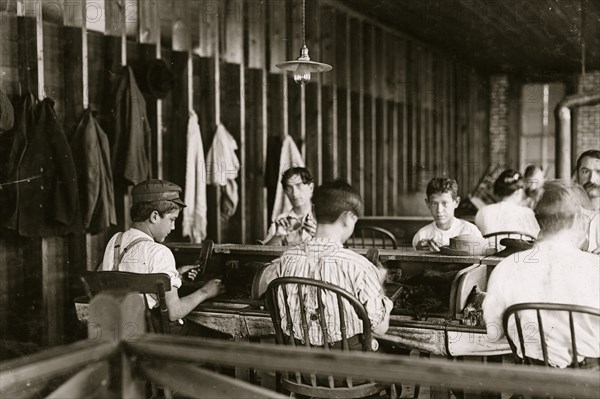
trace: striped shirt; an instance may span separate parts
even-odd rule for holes
[[[387,314],[391,312],[393,302],[382,294],[376,267],[364,257],[351,250],[344,248],[342,243],[316,238],[305,243],[288,248],[279,260],[277,267],[277,277],[295,276],[316,279],[336,285],[346,290],[356,297],[365,307],[373,329],[383,322]],[[317,317],[310,316],[319,314],[315,287],[303,287],[303,293],[305,297],[304,302],[308,313],[309,337],[311,345],[323,345],[324,341]],[[328,342],[341,341],[340,320],[335,294],[323,291],[324,313],[328,328]],[[293,323],[294,335],[297,339],[303,340],[301,316],[298,301],[298,291],[295,287],[288,290],[288,304]],[[362,332],[362,322],[348,302],[343,300],[347,332],[347,339]],[[280,290],[278,299],[280,307],[283,331],[289,335],[290,331],[285,314],[284,297]]]

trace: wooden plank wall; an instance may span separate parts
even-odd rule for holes
[[[463,196],[472,188],[489,161],[487,126],[489,94],[485,75],[435,48],[366,18],[334,0],[306,0],[306,37],[312,59],[333,64],[333,72],[315,75],[306,87],[296,85],[290,75],[278,70],[274,64],[298,57],[301,43],[301,2],[297,0],[248,0],[104,1],[103,31],[85,30],[80,19],[71,16],[65,10],[77,13],[74,1],[57,1],[44,12],[43,24],[36,23],[35,1],[25,1],[25,16],[17,17],[17,0],[0,2],[1,88],[13,98],[28,90],[54,98],[58,116],[68,135],[76,127],[84,107],[84,95],[99,109],[99,120],[105,127],[119,67],[126,62],[143,80],[143,67],[154,58],[162,57],[176,74],[175,89],[162,101],[146,96],[147,110],[153,134],[153,172],[184,187],[187,111],[192,108],[198,113],[205,153],[210,148],[217,123],[222,123],[236,139],[241,168],[237,179],[240,199],[236,213],[225,223],[218,215],[220,190],[209,189],[209,237],[221,242],[251,243],[265,235],[269,219],[265,178],[268,140],[292,135],[319,184],[336,177],[348,180],[359,189],[365,201],[365,215],[402,215],[399,203],[434,176],[444,174],[457,178]],[[61,289],[73,282],[79,270],[92,267],[101,259],[105,244],[116,228],[101,234],[64,240],[60,236],[38,241],[9,236],[0,238],[0,333],[4,334],[19,312],[8,312],[20,300],[27,281],[35,281],[39,295],[31,299],[40,318],[52,324],[43,334],[31,333],[32,340],[40,336],[46,344],[65,340],[75,287]],[[121,190],[119,205],[119,229],[128,226],[127,195]],[[180,222],[170,239],[182,240]],[[37,88],[40,77],[46,84],[43,94]],[[40,44],[44,51],[41,59],[36,52]],[[83,0],[78,4],[99,3]]]

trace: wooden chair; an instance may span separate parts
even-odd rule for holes
[[[341,350],[349,351],[348,337],[346,335],[345,306],[351,306],[362,322],[363,330],[361,335],[362,343],[362,351],[371,351],[372,339],[370,320],[363,305],[349,292],[335,285],[318,280],[298,277],[282,277],[274,280],[268,285],[266,297],[267,304],[276,334],[276,343],[294,346],[314,347],[310,344],[308,335],[309,329],[308,320],[317,320],[325,343],[321,348],[326,351],[337,350],[329,346],[327,324],[322,322],[325,318],[324,299],[326,295],[334,297],[341,326],[342,343]],[[342,386],[334,380],[333,376],[327,376],[326,386],[322,385],[324,377],[315,374],[305,375],[297,373],[285,373],[278,383],[283,389],[292,393],[319,398],[358,398],[378,394],[386,389],[385,385],[369,381],[358,384],[354,384],[351,377],[346,377]],[[288,299],[291,293],[296,293],[301,316],[302,331],[295,331],[293,326]],[[316,295],[319,315],[309,314],[305,304],[305,295],[309,289],[316,289]],[[291,331],[290,336],[284,334],[282,326],[282,312]],[[285,305],[283,313],[278,298],[281,293]],[[300,334],[303,340],[293,339],[294,331]],[[395,386],[391,396],[396,397]]]
[[[570,345],[569,352],[571,356],[571,363],[569,367],[579,368],[578,354],[580,356],[577,349],[576,332],[574,321],[574,315],[588,315],[600,317],[600,310],[595,308],[583,306],[563,304],[541,303],[523,303],[510,306],[505,311],[503,315],[503,327],[517,364],[536,364],[528,356],[525,349],[525,343],[540,342],[541,350],[543,357],[543,364],[548,367],[550,363],[546,338],[554,333],[553,328],[545,328],[542,319],[542,312],[558,312],[567,313],[570,332]],[[536,315],[537,325],[532,325],[530,319],[528,323],[523,324],[523,318],[521,312],[525,311],[534,312]],[[514,317],[515,322],[518,342],[515,343],[508,329],[508,325],[510,317]],[[537,336],[532,337],[529,332],[533,328]],[[521,351],[522,357],[518,356],[517,345],[518,344]],[[524,328],[528,336],[524,338]]]
[[[145,314],[147,325],[149,330],[157,333],[166,334],[170,334],[170,321],[165,296],[165,292],[171,290],[171,284],[169,276],[165,273],[145,274],[115,271],[99,271],[95,272],[87,271],[80,276],[87,294],[90,299],[98,292],[106,290],[124,290],[130,292],[138,292],[142,294],[155,294],[158,302],[160,314],[159,323],[153,323],[150,309],[145,295],[143,296],[145,305]]]
[[[494,243],[494,248],[498,249],[504,248],[503,247],[500,242],[503,238],[510,238],[518,240],[527,241],[535,241],[536,237],[524,232],[512,231],[501,231],[499,232],[489,233],[483,236],[484,238],[489,239],[490,243]]]
[[[383,228],[372,226],[356,226],[352,236],[347,240],[346,245],[351,248],[388,248],[397,249],[397,242],[395,236],[389,231]]]

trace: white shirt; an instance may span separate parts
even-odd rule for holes
[[[588,244],[587,251],[592,252],[600,247],[600,212],[596,212],[592,218],[589,224]]]
[[[165,273],[170,277],[172,288],[179,288],[182,282],[176,267],[175,259],[171,251],[165,246],[154,241],[152,237],[137,229],[132,228],[122,234],[120,252],[130,243],[138,238],[148,239],[138,243],[134,246],[126,253],[117,269],[119,271],[148,274],[155,273]],[[117,233],[109,241],[105,250],[101,271],[112,271],[114,263],[114,249]],[[148,294],[147,297],[149,307],[154,308],[157,304],[156,295]]]
[[[497,265],[490,276],[487,294],[483,304],[483,314],[486,322],[488,339],[496,341],[505,335],[502,326],[502,315],[510,305],[529,302],[560,303],[586,306],[600,309],[600,260],[598,256],[580,250],[558,238],[539,242],[530,250],[516,253],[506,258]],[[542,320],[548,348],[549,362],[554,365],[563,368],[571,364],[570,345],[570,332],[567,314],[542,312]],[[600,356],[600,318],[591,316],[575,316],[575,326],[578,352],[584,356],[596,358]],[[520,315],[524,335],[531,338],[525,340],[526,355],[531,358],[544,360],[539,342],[539,329],[535,312],[522,313]],[[516,344],[520,356],[521,354],[513,317],[507,327]]]
[[[475,225],[459,218],[454,218],[454,221],[448,230],[439,229],[436,225],[435,221],[423,227],[417,232],[413,238],[412,244],[415,249],[419,241],[426,239],[433,239],[442,245],[449,245],[449,239],[464,234],[473,235],[478,237],[482,237],[481,233]]]
[[[499,232],[507,231],[522,232],[530,235],[535,238],[538,236],[540,229],[534,213],[531,209],[508,201],[501,202],[485,206],[478,211],[475,218],[475,223],[483,235]]]

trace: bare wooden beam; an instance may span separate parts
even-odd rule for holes
[[[546,394],[550,392],[556,396],[572,396],[590,398],[595,398],[600,387],[600,382],[595,373],[582,372],[581,370],[534,367],[523,365],[482,365],[478,363],[450,363],[444,359],[416,359],[405,356],[387,355],[378,353],[330,351],[327,356],[317,355],[314,350],[298,347],[242,343],[234,343],[218,340],[207,340],[203,341],[193,338],[174,337],[158,335],[148,335],[137,341],[125,343],[126,347],[134,354],[196,362],[199,358],[210,363],[244,367],[256,367],[258,363],[282,371],[315,372],[333,373],[337,375],[366,378],[389,383],[397,382],[398,376],[402,376],[402,382],[469,390],[478,390],[485,386],[486,390],[501,392],[506,391],[530,394]]]
[[[195,365],[182,362],[163,362],[142,360],[139,367],[142,374],[151,381],[177,391],[178,394],[193,398],[220,398],[227,399],[232,397],[249,399],[254,398],[264,398],[283,399],[287,397],[274,391],[264,388],[230,377],[207,370]]]

